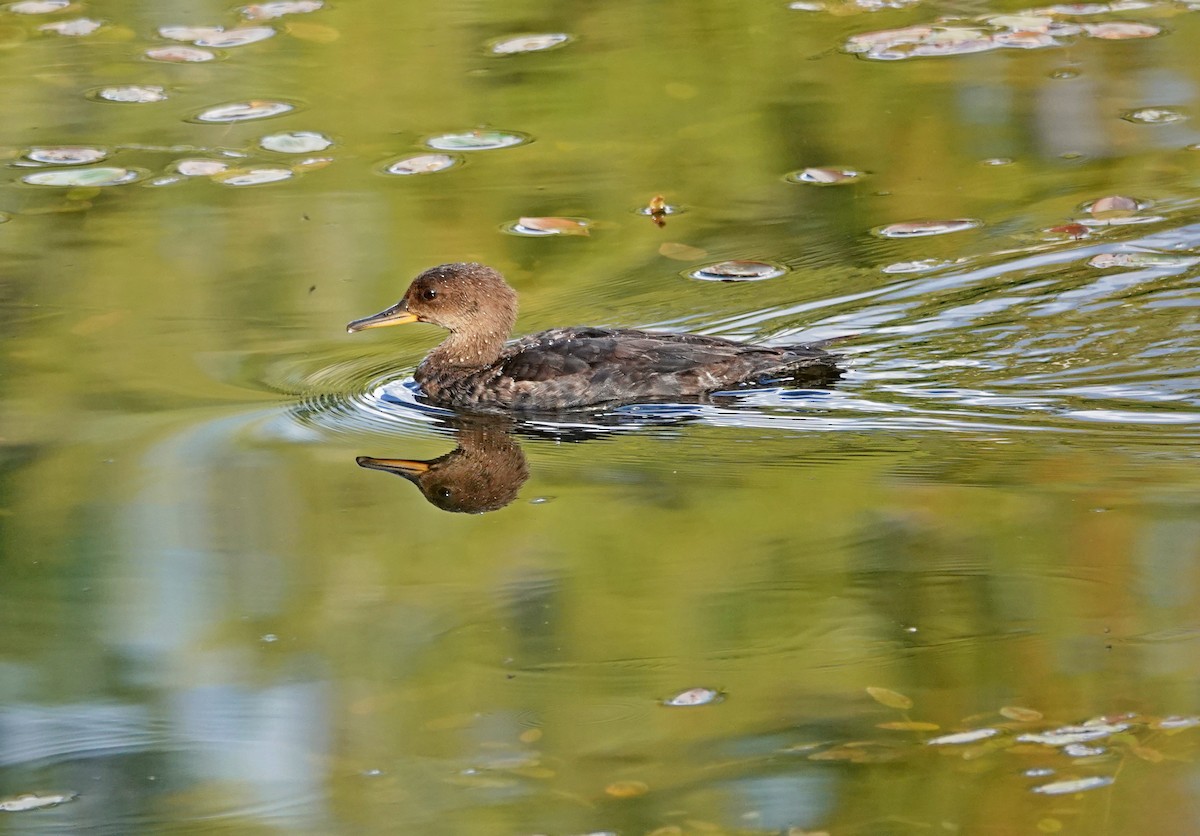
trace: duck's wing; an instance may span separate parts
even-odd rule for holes
[[[717,338],[686,334],[661,334],[641,331],[594,328],[563,328],[528,336],[509,346],[501,360],[502,374],[516,381],[543,382],[577,376],[588,381],[620,373],[627,377],[669,375],[692,369],[718,365],[755,348]],[[761,349],[769,354],[772,349]]]

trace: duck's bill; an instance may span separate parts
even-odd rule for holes
[[[416,479],[430,469],[430,464],[424,461],[414,460],[379,458],[364,456],[356,457],[356,463],[361,467],[396,474],[411,480]]]
[[[350,322],[347,326],[347,332],[352,333],[367,329],[380,327],[418,322],[419,318],[410,312],[402,305],[397,305],[370,316]]]

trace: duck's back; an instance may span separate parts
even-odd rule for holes
[[[549,330],[523,338],[507,346],[495,364],[458,380],[438,380],[418,374],[418,380],[431,400],[451,406],[547,411],[571,409],[607,403],[693,400],[712,391],[762,383],[771,379],[786,379],[817,385],[830,382],[840,375],[834,356],[816,346],[767,347],[744,344],[707,336],[598,328],[576,327]]]

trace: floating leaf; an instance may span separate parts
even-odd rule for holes
[[[1111,785],[1115,778],[1104,776],[1095,776],[1081,779],[1056,782],[1033,788],[1032,792],[1048,795],[1059,795],[1076,793]]]
[[[1029,733],[1020,735],[1017,740],[1021,742],[1037,743],[1049,746],[1058,747],[1074,743],[1082,743],[1102,738],[1129,729],[1128,723],[1104,724],[1092,724],[1065,726],[1045,733]]]
[[[1162,718],[1151,723],[1150,727],[1155,729],[1170,730],[1180,730],[1200,726],[1200,717],[1194,716],[1170,716]]]
[[[665,257],[675,260],[684,261],[695,261],[705,258],[708,254],[706,250],[699,248],[676,242],[667,242],[660,245],[658,252]]]
[[[933,731],[941,728],[938,724],[928,722],[912,721],[895,721],[876,724],[877,728],[890,730],[913,731]]]
[[[1139,201],[1130,197],[1119,195],[1115,195],[1100,198],[1084,206],[1084,210],[1094,215],[1102,215],[1106,213],[1121,212],[1137,212],[1141,207]]]
[[[210,36],[218,36],[224,32],[224,27],[218,26],[193,26],[171,25],[158,28],[159,37],[190,43]]]
[[[244,17],[251,20],[261,20],[272,19],[291,14],[311,13],[324,7],[323,0],[280,0],[282,1],[247,5],[239,10]]]
[[[268,26],[231,29],[211,34],[196,39],[192,42],[197,46],[217,48],[233,48],[258,42],[272,37],[277,33],[274,28]]]
[[[385,173],[403,176],[434,173],[443,171],[461,164],[463,158],[445,154],[424,154],[399,159],[387,165],[385,169]]]
[[[560,235],[589,236],[589,220],[560,217],[521,217],[516,224],[507,226],[508,231],[524,235]]]
[[[103,25],[101,21],[85,18],[79,18],[71,20],[54,22],[41,25],[37,28],[42,31],[51,31],[63,36],[74,37],[82,37],[92,34]]]
[[[1077,223],[1072,223],[1048,228],[1046,232],[1058,235],[1064,235],[1076,239],[1080,239],[1088,236],[1091,232],[1090,227]]]
[[[79,796],[76,792],[63,793],[25,794],[11,798],[0,800],[0,811],[7,812],[21,812],[52,807],[71,801]]]
[[[606,786],[605,791],[607,795],[616,798],[631,798],[643,795],[650,789],[645,782],[628,780],[615,782]]]
[[[213,176],[215,181],[224,185],[239,187],[261,185],[278,182],[292,178],[295,174],[291,169],[276,167],[257,167],[253,168],[232,168]]]
[[[1094,38],[1115,40],[1149,38],[1162,33],[1159,27],[1148,24],[1129,22],[1110,22],[1095,24],[1085,24],[1083,28],[1087,34]]]
[[[52,146],[50,147],[36,147],[29,149],[25,156],[29,159],[38,162],[55,165],[78,165],[98,162],[108,157],[108,151],[101,148],[85,146]]]
[[[291,131],[263,137],[259,143],[261,147],[267,150],[283,153],[297,154],[324,151],[333,145],[333,140],[323,134],[309,131]]]
[[[869,695],[880,704],[893,708],[903,710],[907,710],[913,707],[913,701],[908,697],[895,691],[880,687],[870,686],[865,689]]]
[[[201,112],[194,117],[195,121],[211,123],[227,123],[279,116],[294,110],[296,105],[292,103],[281,101],[259,100],[251,100],[243,102],[235,102],[212,107]]]
[[[1033,722],[1043,719],[1043,714],[1035,710],[1016,706],[1005,706],[998,711],[1003,716],[1014,721],[1025,722]]]
[[[999,730],[994,728],[982,728],[976,730],[945,735],[927,740],[925,744],[934,746],[949,745],[959,745],[976,742],[987,739],[999,734]]]
[[[168,98],[164,88],[160,86],[144,85],[124,85],[100,88],[91,92],[89,97],[102,101],[117,103],[148,103],[164,101]]]
[[[1130,122],[1142,124],[1168,124],[1186,120],[1187,116],[1178,110],[1167,108],[1155,108],[1144,108],[1128,111],[1122,114],[1122,118]]]
[[[873,234],[883,237],[894,238],[922,237],[957,232],[982,227],[982,221],[975,219],[953,219],[938,221],[917,221],[896,223],[878,227],[872,230]]]
[[[22,181],[30,185],[65,187],[99,187],[121,185],[134,182],[145,174],[139,170],[116,167],[93,167],[39,172],[22,177]]]
[[[707,705],[722,701],[725,695],[719,690],[701,687],[696,687],[681,692],[669,698],[663,700],[661,704],[670,707],[690,707]]]
[[[709,281],[734,282],[759,281],[778,277],[786,274],[786,268],[770,262],[739,260],[730,260],[707,265],[696,269],[686,274],[691,278]]]
[[[201,63],[215,60],[216,56],[213,52],[193,47],[181,46],[168,46],[148,49],[144,54],[148,59],[172,63]]]
[[[52,13],[64,10],[71,5],[71,0],[23,0],[23,2],[16,2],[9,5],[5,8],[12,13],[28,15],[36,15]]]
[[[564,45],[570,41],[570,36],[564,33],[546,33],[515,36],[491,42],[488,50],[494,55],[509,55],[550,50]]]
[[[1137,267],[1180,268],[1193,266],[1200,263],[1200,256],[1166,253],[1135,252],[1133,253],[1103,253],[1095,256],[1087,262],[1089,266],[1104,269],[1116,267]]]
[[[1063,753],[1072,758],[1084,758],[1102,755],[1107,751],[1104,747],[1096,747],[1090,746],[1080,743],[1071,743],[1062,748]]]
[[[784,177],[790,182],[818,185],[836,185],[854,182],[862,178],[863,173],[853,169],[845,168],[821,168],[812,167],[792,172]]]
[[[530,136],[520,133],[495,130],[480,130],[467,131],[442,134],[430,137],[425,140],[426,145],[436,150],[463,151],[494,150],[522,145],[530,141]]]
[[[180,174],[188,177],[201,176],[211,176],[228,170],[230,164],[218,160],[196,159],[184,159],[176,162],[174,168]]]
[[[532,728],[526,730],[520,734],[518,738],[522,743],[529,744],[535,743],[542,738],[543,734],[542,730],[538,728]]]

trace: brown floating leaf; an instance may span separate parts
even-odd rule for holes
[[[1014,721],[1025,722],[1033,722],[1043,719],[1043,714],[1035,710],[1016,706],[1005,706],[998,711],[1003,716]]]
[[[1082,224],[1072,223],[1049,228],[1046,232],[1059,235],[1065,235],[1077,239],[1085,237],[1091,233],[1090,228]]]
[[[680,243],[674,242],[667,242],[660,245],[658,252],[665,257],[676,260],[685,261],[694,261],[706,258],[708,254],[706,250]]]
[[[627,780],[625,781],[619,781],[608,785],[605,789],[606,794],[615,798],[630,798],[643,795],[650,789],[646,782]]]
[[[663,195],[655,195],[650,201],[647,208],[651,214],[661,214],[666,212],[667,206]]]
[[[518,222],[521,227],[539,232],[563,235],[571,235],[586,236],[590,234],[586,222],[574,219],[559,217],[521,217]]]
[[[881,704],[889,707],[904,710],[910,709],[913,705],[913,701],[908,697],[895,691],[880,687],[870,686],[865,689],[871,697]]]
[[[881,729],[907,731],[934,731],[940,728],[938,724],[926,722],[914,721],[896,721],[876,724],[876,727]]]

